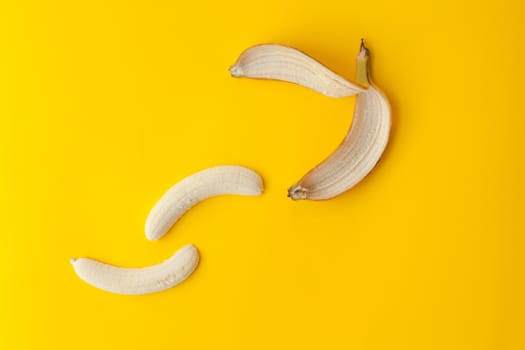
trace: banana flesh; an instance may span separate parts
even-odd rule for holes
[[[196,248],[192,244],[184,246],[180,249],[170,258],[159,264],[142,268],[130,268],[118,267],[87,258],[71,259],[71,262],[76,273],[83,281],[97,288],[113,293],[129,295],[137,295],[148,294],[163,291],[172,287],[180,283],[190,276],[197,266],[199,262],[199,254]]]
[[[171,188],[152,209],[146,221],[146,236],[150,239],[157,239],[166,233],[169,229],[186,211],[199,202],[209,197],[224,194],[255,195],[261,194],[263,190],[262,178],[254,171],[244,167],[227,165],[214,167],[203,170],[184,179]],[[184,281],[196,268],[199,262],[199,253],[194,245],[187,245],[179,250],[170,258],[159,264],[141,268],[130,268],[118,267],[87,258],[70,259],[76,273],[83,281],[95,287],[112,293],[134,295],[148,294],[162,291],[170,288]]]
[[[357,94],[352,124],[344,140],[334,152],[325,160],[310,171],[299,181],[288,190],[288,196],[295,200],[305,199],[316,200],[323,200],[333,198],[355,186],[371,171],[380,159],[388,143],[391,125],[391,110],[387,99],[381,91],[370,82],[368,65],[369,53],[362,40],[359,53],[357,57],[357,83],[351,83],[338,76],[336,85],[327,84],[328,69],[309,57],[293,49],[285,50],[281,45],[260,45],[249,49],[244,52],[230,71],[234,70],[233,76],[241,76],[273,79],[287,81],[299,84],[331,97],[343,97],[352,95],[351,90]],[[328,86],[355,86],[360,90],[356,90],[327,89]],[[298,77],[297,74],[305,72],[307,78]],[[322,70],[323,74],[311,74]],[[343,93],[334,93],[337,91],[346,91]],[[271,64],[267,62],[279,62]],[[279,65],[279,69],[274,68]]]
[[[303,86],[330,97],[338,98],[351,96],[366,90],[366,88],[354,83],[348,81],[330,70],[317,61],[307,55],[296,49],[276,44],[265,44],[252,47],[244,51],[240,56],[234,65],[230,67],[230,72],[233,77],[245,77],[249,78],[278,80],[297,84]]]
[[[263,189],[263,182],[261,177],[257,173],[250,169],[241,166],[228,165],[224,166],[219,166],[206,169],[187,177],[176,184],[166,192],[151,210],[147,218],[145,227],[146,237],[151,240],[155,240],[159,239],[166,234],[176,221],[189,209],[201,201],[214,196],[229,194],[233,194],[249,196],[261,195]]]

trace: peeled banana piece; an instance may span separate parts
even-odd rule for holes
[[[251,196],[260,195],[263,191],[263,182],[261,177],[257,173],[250,169],[240,166],[228,165],[226,166],[217,166],[203,170],[185,178],[176,184],[166,192],[154,206],[151,210],[147,218],[145,227],[146,237],[151,240],[156,240],[161,238],[186,211],[201,201],[211,197],[219,195],[232,194]]]
[[[366,90],[366,87],[348,81],[330,70],[317,61],[300,51],[296,49],[276,44],[264,44],[252,47],[244,51],[240,56],[235,64],[230,67],[230,74],[234,77],[243,77],[261,79],[271,79],[294,83],[311,89],[327,96],[337,98],[351,96]]]
[[[391,110],[387,99],[381,91],[370,82],[368,65],[369,51],[362,40],[357,60],[357,83],[351,83],[338,76],[336,86],[355,86],[361,90],[354,89],[357,94],[352,124],[344,140],[334,152],[325,160],[310,171],[300,180],[288,190],[288,196],[295,200],[305,199],[316,200],[326,200],[337,196],[353,187],[363,179],[374,167],[380,159],[388,143],[391,125]],[[290,55],[293,59],[283,53],[297,51],[288,51],[277,45],[259,45],[245,51],[233,67],[234,76],[263,77],[297,83],[331,97],[341,97],[350,96],[350,89],[341,94],[335,93],[335,89],[326,94],[328,83],[326,77],[330,73],[320,74],[312,74],[312,72],[326,72],[328,69],[310,58],[296,53]],[[269,64],[265,62],[287,62],[279,64],[278,75],[274,67],[278,64]],[[298,74],[306,74],[306,78],[298,77]],[[259,54],[253,54],[252,49]],[[281,73],[284,69],[288,73]]]
[[[137,295],[148,294],[163,291],[172,287],[180,283],[190,276],[197,266],[199,262],[199,254],[196,248],[192,244],[184,246],[180,249],[170,258],[159,264],[142,268],[130,268],[118,267],[87,258],[71,259],[71,262],[76,273],[83,281],[97,288],[113,293],[131,295]]]

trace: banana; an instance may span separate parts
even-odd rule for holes
[[[276,44],[264,44],[252,47],[244,51],[240,56],[234,65],[230,67],[230,74],[234,77],[246,77],[251,78],[279,80],[294,83],[303,86],[330,97],[338,98],[350,96],[363,92],[366,88],[350,82],[330,70],[317,61],[307,55],[296,49]]]
[[[375,166],[381,157],[387,145],[389,137],[391,124],[391,110],[387,99],[379,89],[371,83],[369,76],[368,60],[370,55],[362,39],[357,61],[357,85],[349,82],[339,84],[343,86],[363,86],[357,95],[352,124],[344,140],[334,152],[325,160],[310,171],[299,181],[288,190],[288,196],[295,200],[305,199],[316,200],[324,200],[332,198],[352,188],[364,178]],[[283,53],[282,47],[274,45],[261,45],[253,48],[257,51],[262,51],[264,59],[247,59],[242,55],[233,69],[236,73],[249,71],[251,77],[265,77],[297,83],[332,97],[342,97],[351,95],[327,93],[325,88],[318,88],[321,86],[326,87],[326,75],[310,74],[312,72],[327,70],[323,65],[317,63],[317,68],[309,57],[302,57],[295,53],[294,60],[288,60],[286,65],[282,63],[279,75],[275,74],[274,65],[269,65],[264,62],[285,62],[281,57]],[[310,65],[305,79],[296,76],[306,65]],[[289,74],[281,72],[283,70],[289,70]],[[247,49],[248,53],[254,49]],[[257,64],[260,60],[264,63]]]
[[[147,218],[145,227],[146,237],[151,240],[156,240],[161,238],[185,212],[198,203],[203,200],[213,196],[228,194],[234,194],[250,196],[259,195],[263,192],[263,182],[261,177],[254,171],[241,166],[230,166],[217,166],[203,170],[185,178],[168,190],[154,206],[151,210]]]
[[[131,295],[137,295],[148,294],[162,291],[170,288],[180,283],[190,276],[197,266],[199,261],[199,255],[197,250],[192,244],[184,246],[180,249],[170,258],[159,264],[142,268],[126,268],[113,266],[88,258],[70,259],[76,273],[83,281],[97,288],[113,293]]]

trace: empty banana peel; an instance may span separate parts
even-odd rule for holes
[[[278,80],[297,84],[311,89],[327,96],[337,98],[351,96],[366,90],[366,87],[348,81],[327,68],[317,61],[297,49],[275,44],[265,44],[252,47],[244,51],[234,65],[230,67],[230,72],[233,77],[243,77],[259,79],[267,79]]]
[[[330,97],[345,97],[357,94],[352,124],[344,140],[330,156],[310,171],[288,190],[288,196],[295,200],[303,199],[320,200],[330,199],[352,188],[364,178],[376,165],[384,151],[388,142],[391,124],[391,113],[388,100],[370,80],[368,63],[369,51],[362,40],[357,59],[357,74],[355,83],[349,82],[310,57],[295,49],[276,44],[258,45],[244,51],[235,64],[229,69],[233,77],[272,79],[299,84]]]

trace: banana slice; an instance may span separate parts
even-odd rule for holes
[[[276,44],[265,44],[252,47],[244,51],[240,56],[235,64],[230,68],[230,72],[233,77],[241,77],[278,80],[297,84],[311,89],[327,96],[337,98],[351,96],[366,90],[366,87],[348,81],[330,70],[317,61],[307,55],[296,49]]]
[[[387,98],[370,82],[368,64],[369,52],[362,41],[357,59],[357,84],[351,83],[331,72],[319,63],[295,50],[277,45],[260,45],[245,51],[231,70],[234,76],[262,77],[296,83],[332,97],[344,97],[357,93],[352,125],[342,143],[327,159],[307,173],[303,178],[288,190],[288,196],[295,200],[303,199],[318,200],[330,199],[350,189],[362,180],[374,167],[380,159],[388,143],[391,125],[391,111]],[[336,76],[337,84],[330,85],[328,77]],[[331,91],[328,86],[334,87]]]
[[[190,244],[180,249],[170,258],[159,264],[142,268],[129,268],[117,267],[87,258],[71,259],[71,262],[76,273],[83,281],[97,288],[113,293],[131,295],[137,295],[148,294],[162,291],[171,288],[180,283],[190,276],[197,266],[199,261],[199,255],[196,247]]]
[[[263,188],[263,182],[261,177],[254,171],[241,166],[219,166],[206,169],[187,177],[176,184],[165,193],[152,209],[147,218],[145,227],[146,237],[151,240],[156,240],[161,238],[185,212],[198,203],[203,200],[218,195],[233,194],[249,196],[261,195]]]

